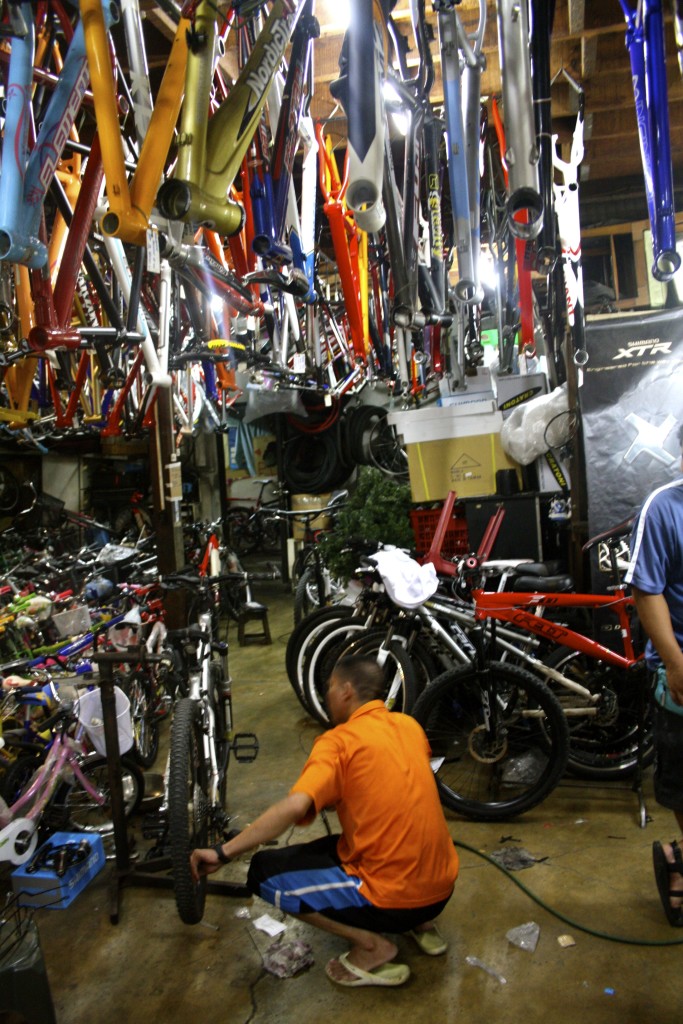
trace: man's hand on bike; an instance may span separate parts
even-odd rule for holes
[[[672,698],[676,704],[683,705],[683,665],[667,666],[666,673],[667,685]]]
[[[193,879],[197,882],[202,877],[215,873],[222,866],[215,851],[210,848],[196,848],[191,852],[190,859],[191,872]]]

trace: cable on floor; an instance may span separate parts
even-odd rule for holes
[[[455,846],[481,857],[499,870],[531,899],[547,912],[575,929],[605,940],[624,944],[657,947],[678,945],[683,944],[683,938],[664,940],[648,940],[610,934],[583,925],[550,906],[528,888],[508,870],[483,851],[479,850],[460,840],[453,840]]]

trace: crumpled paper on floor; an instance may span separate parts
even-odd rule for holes
[[[312,947],[302,940],[294,940],[286,943],[279,942],[270,946],[263,956],[263,963],[266,970],[270,973],[281,978],[291,978],[315,964],[312,952]]]
[[[528,851],[520,847],[507,847],[492,852],[489,857],[506,870],[521,870],[530,867],[539,862],[537,858],[533,857]]]

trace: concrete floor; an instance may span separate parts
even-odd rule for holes
[[[452,838],[462,843],[460,879],[440,926],[451,947],[444,958],[422,956],[410,938],[399,937],[400,960],[409,964],[413,975],[401,990],[341,989],[324,977],[325,962],[345,949],[340,940],[288,920],[284,942],[300,938],[312,946],[314,967],[285,981],[264,970],[262,956],[273,940],[252,925],[260,914],[282,917],[262,902],[210,895],[202,924],[185,927],[178,918],[171,891],[125,885],[120,892],[119,923],[110,923],[111,869],[108,865],[66,911],[38,910],[36,919],[59,1024],[127,1024],[218,1022],[268,1024],[333,1020],[338,1024],[391,1020],[399,1012],[404,1020],[477,1024],[569,1024],[577,1021],[679,1024],[681,1019],[679,975],[681,954],[674,944],[683,935],[668,926],[659,903],[651,866],[651,842],[673,835],[673,817],[654,803],[650,777],[644,786],[651,821],[641,830],[636,797],[627,785],[588,786],[566,779],[543,805],[519,819],[503,824],[480,824],[448,816]],[[273,646],[231,647],[236,725],[257,732],[262,749],[255,763],[230,765],[229,804],[235,827],[240,827],[289,790],[319,729],[303,714],[284,673],[284,650],[291,624],[291,597],[275,584],[261,587],[255,596],[269,604]],[[537,859],[533,867],[507,875],[477,854],[507,847],[521,847]],[[541,934],[534,953],[514,947],[505,937],[509,929],[530,922],[538,924]],[[247,857],[215,876],[240,881],[246,876]],[[321,822],[308,830],[296,830],[281,842],[323,834]],[[568,934],[576,944],[564,947],[558,939]],[[486,969],[466,962],[475,957]],[[143,851],[146,843],[133,826]]]

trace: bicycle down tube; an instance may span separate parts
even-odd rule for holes
[[[244,220],[244,206],[227,196],[249,147],[271,84],[304,5],[296,0],[276,0],[247,61],[230,93],[207,122],[212,70],[211,55],[215,46],[216,26],[213,4],[203,0],[198,5],[192,31],[196,42],[188,57],[186,92],[181,114],[178,158],[174,176],[162,185],[157,197],[160,211],[170,219],[207,225],[226,235],[232,235],[240,231]]]

